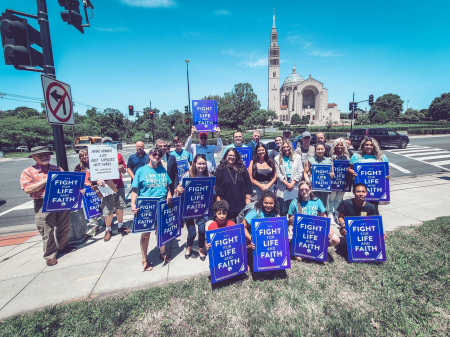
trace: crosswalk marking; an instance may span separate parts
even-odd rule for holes
[[[404,173],[413,173],[397,165],[392,163],[393,162],[389,162],[389,166],[394,168]]]
[[[450,159],[450,151],[438,148],[427,147],[418,145],[412,145],[407,147],[407,149],[400,149],[386,150],[388,152],[399,155],[425,163],[439,168],[443,170],[450,171],[450,168],[443,166],[450,165],[450,160],[432,161],[438,159]]]
[[[447,155],[433,156],[424,157],[414,158],[415,159],[423,161],[423,160],[436,159],[446,158],[450,158],[450,154]]]
[[[433,151],[431,152],[419,153],[407,154],[404,156],[423,156],[435,154],[450,154],[450,152],[448,151]]]
[[[450,165],[450,160],[446,160],[448,161],[433,162],[434,165],[440,165],[438,166],[445,165]]]
[[[418,150],[420,149],[412,150],[406,150],[399,152],[401,151],[390,152],[392,153],[399,154],[404,155],[402,154],[414,153],[425,152],[430,151],[430,148],[426,148],[428,149],[424,149]]]

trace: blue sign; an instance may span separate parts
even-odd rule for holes
[[[349,262],[386,262],[386,253],[384,239],[384,234],[382,220],[382,216],[370,216],[366,217],[345,217],[345,224],[348,253],[348,258]]]
[[[154,231],[157,223],[157,209],[159,198],[143,197],[138,197],[136,202],[136,206],[139,210],[137,214],[135,214],[132,226],[132,233],[144,233]]]
[[[237,225],[213,230],[207,232],[207,243],[211,244],[211,247],[208,253],[211,276],[211,283],[216,283],[235,276],[245,273],[248,269],[247,258],[245,233],[244,224],[239,224]]]
[[[178,237],[181,236],[181,226],[180,207],[181,197],[177,197],[172,199],[172,204],[170,208],[167,204],[167,201],[159,201],[157,209],[158,207],[157,217],[158,221],[157,230],[157,244],[159,248]]]
[[[330,192],[331,190],[331,178],[329,174],[332,172],[332,166],[330,165],[312,165],[312,190],[315,191],[325,191]]]
[[[292,146],[294,150],[296,150],[297,146],[296,142],[292,141],[291,142]]]
[[[348,171],[349,167],[349,161],[333,161],[334,174],[334,178],[331,181],[331,190],[334,191],[340,191],[349,192],[351,189],[351,180],[349,177]]]
[[[327,253],[329,241],[328,236],[331,224],[330,218],[325,217],[313,216],[302,214],[295,214],[291,252],[292,255],[324,262],[327,262]]]
[[[357,171],[357,176],[355,180],[355,184],[362,183],[366,185],[368,189],[368,193],[365,199],[367,201],[390,201],[390,195],[389,180],[385,177],[389,175],[389,164],[386,162],[371,162],[369,163],[354,163],[354,169],[356,173]]]
[[[252,240],[255,245],[255,250],[253,250],[253,263],[255,272],[288,269],[291,267],[290,262],[290,256],[288,236],[288,230],[287,219],[284,217],[278,217],[276,218],[260,218],[252,219]]]
[[[85,186],[84,189],[85,189],[85,193],[83,197],[83,203],[84,207],[85,215],[87,219],[98,218],[101,214],[101,209],[100,211],[101,203],[101,199],[93,189],[89,186]]]
[[[181,160],[177,160],[177,165],[178,171],[179,181],[181,181],[181,177],[183,176],[185,172],[189,170],[189,163],[187,159],[179,159]]]
[[[79,190],[84,188],[85,174],[84,172],[71,172],[49,171],[48,174],[43,203],[42,212],[73,211],[80,209],[81,207],[82,196]]]
[[[215,183],[215,177],[209,177],[199,178],[196,177],[192,178],[184,178],[182,182],[182,187],[186,190],[183,194],[182,211],[182,215],[183,219],[197,218],[202,217],[207,217],[211,215],[212,204],[213,200],[213,194]]]
[[[250,147],[237,147],[234,149],[238,151],[241,156],[242,161],[243,161],[246,168],[248,169],[249,165],[253,158],[252,157],[252,148]]]
[[[217,102],[214,100],[192,100],[193,112],[193,124],[196,128],[198,132],[215,132],[218,126]]]

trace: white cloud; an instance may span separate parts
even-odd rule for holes
[[[266,66],[268,65],[268,61],[267,58],[263,58],[255,61],[241,61],[237,64],[240,66],[251,67],[251,68],[256,67]]]
[[[175,1],[171,0],[119,0],[123,3],[130,6],[135,7],[153,8],[164,7],[164,8],[171,7],[176,5]]]
[[[216,10],[215,13],[215,15],[230,15],[230,12],[227,10]]]
[[[333,51],[325,51],[315,50],[308,53],[308,54],[313,56],[328,57],[341,57],[345,55],[337,53],[336,53]]]
[[[129,28],[120,26],[118,27],[95,27],[96,30],[106,32],[118,32],[129,31]]]

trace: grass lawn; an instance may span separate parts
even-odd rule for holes
[[[450,216],[427,222],[423,226],[403,228],[390,234],[387,243],[387,263],[349,264],[343,256],[346,252],[345,247],[329,249],[330,263],[300,262],[292,261],[293,267],[285,272],[253,273],[238,280],[228,281],[212,288],[209,279],[205,276],[106,299],[74,303],[14,317],[0,323],[0,336],[148,336],[152,335],[171,336],[177,335],[250,336],[254,335],[281,336],[448,336],[450,332]]]

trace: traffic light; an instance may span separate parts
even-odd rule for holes
[[[373,95],[369,95],[369,100],[368,104],[371,105],[373,105],[373,101],[374,97]]]
[[[134,106],[132,105],[130,105],[128,106],[129,116],[133,116],[134,114]]]
[[[185,118],[185,123],[186,125],[190,125],[189,118]]]
[[[353,109],[353,104],[351,101],[349,104],[349,111],[352,111]]]
[[[154,118],[154,112],[151,110],[149,113],[151,120],[155,119]]]
[[[82,16],[80,12],[80,2],[77,0],[58,0],[59,5],[65,8],[66,10],[67,11],[62,11],[60,14],[63,21],[69,23],[67,24],[72,25],[82,33],[84,34],[84,32],[82,24]]]
[[[185,107],[185,113],[188,114],[189,112],[189,107],[187,104]]]
[[[354,115],[354,119],[357,119],[358,115],[358,114],[355,113]]]
[[[44,64],[43,59],[43,54],[30,46],[34,44],[41,46],[41,40],[39,31],[28,25],[27,20],[14,15],[10,13],[3,13],[0,17],[0,23],[1,37],[5,61],[5,65],[24,66],[38,66],[43,68]]]

